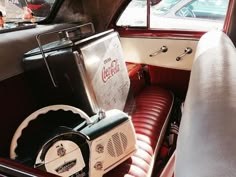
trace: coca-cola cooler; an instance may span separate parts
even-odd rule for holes
[[[94,32],[92,24],[86,24],[78,27],[70,28],[45,34],[41,34],[36,37],[39,47],[26,53],[23,61],[23,65],[33,91],[40,106],[44,106],[54,104],[66,104],[78,107],[89,115],[96,113],[101,109],[106,110],[114,109],[124,110],[124,109],[130,86],[130,82],[127,71],[120,42],[118,33],[111,30],[96,34]],[[42,45],[42,38],[48,39],[48,36],[58,36],[57,40]],[[81,27],[86,27],[86,30],[81,30]]]

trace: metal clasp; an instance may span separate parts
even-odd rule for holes
[[[193,53],[192,52],[192,48],[188,47],[184,50],[184,53],[183,53],[175,59],[177,60],[175,61],[180,61],[185,55]]]

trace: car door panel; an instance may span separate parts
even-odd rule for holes
[[[150,84],[157,85],[170,89],[176,96],[184,99],[187,91],[188,85],[192,64],[194,59],[195,51],[198,41],[197,39],[191,39],[163,38],[153,38],[131,37],[121,37],[121,41],[124,52],[124,57],[127,62],[144,64],[148,66],[148,70],[150,82]],[[181,61],[176,61],[176,58],[181,55],[184,51],[186,47],[190,47],[192,49],[192,53],[184,56],[179,60]],[[163,53],[163,52],[156,53],[157,55],[153,57],[150,57],[150,54],[152,54],[159,50],[162,46],[166,46],[168,49],[168,51]]]
[[[133,38],[125,37],[121,37],[121,40],[124,52],[125,60],[128,62],[141,63],[156,66],[185,70],[191,70],[192,65],[195,52],[196,44],[197,46],[198,41],[194,39],[193,40],[181,39],[156,38],[145,38],[137,37]],[[176,61],[177,57],[184,53],[184,52],[187,47],[191,48],[192,49],[192,53],[187,55],[180,59],[180,61]],[[159,51],[162,46],[166,46],[168,49],[168,51],[163,53],[163,52],[158,53],[157,51]],[[156,53],[156,55],[150,58],[150,54],[153,54]]]

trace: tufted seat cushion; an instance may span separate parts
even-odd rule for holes
[[[173,103],[173,95],[167,90],[161,88],[157,86],[148,86],[143,89],[135,99],[136,101],[136,110],[132,116],[132,121],[134,125],[136,133],[137,139],[137,144],[138,148],[135,154],[130,158],[111,171],[104,175],[106,177],[132,177],[130,176],[139,177],[146,177],[150,176],[153,169],[153,164],[163,136],[168,119],[169,114]]]

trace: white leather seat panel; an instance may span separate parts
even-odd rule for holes
[[[231,177],[236,176],[236,51],[234,46],[230,39],[222,31],[212,31],[204,35],[199,42],[192,70],[182,118],[178,140],[176,155],[176,160],[175,177]]]

